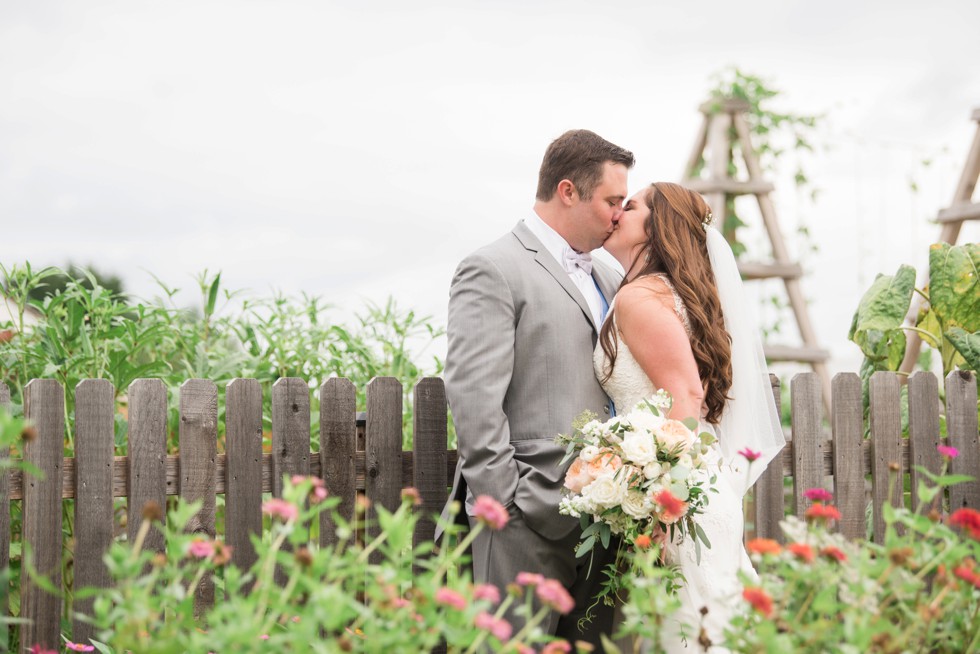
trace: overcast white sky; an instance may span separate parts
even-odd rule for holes
[[[820,252],[806,256],[804,285],[819,338],[833,352],[832,371],[855,370],[861,357],[845,338],[856,303],[877,272],[893,273],[902,261],[923,268],[940,228],[929,221],[949,203],[976,125],[969,116],[980,103],[980,2],[758,2],[705,1],[697,3],[541,1],[293,2],[170,1],[166,2],[7,2],[0,11],[0,262],[64,265],[69,260],[123,276],[128,291],[150,297],[156,290],[150,271],[172,286],[191,288],[195,272],[221,269],[226,285],[266,296],[272,289],[319,294],[348,312],[359,310],[366,299],[382,302],[389,295],[444,324],[449,280],[460,257],[512,228],[531,208],[540,158],[549,141],[567,129],[586,127],[635,152],[638,162],[629,179],[632,191],[653,180],[677,180],[690,152],[712,75],[734,64],[783,91],[774,109],[826,115],[814,140],[822,149],[804,163],[821,193],[816,204],[801,199],[789,182],[790,164],[775,181],[777,210],[790,241],[800,220],[809,225]],[[960,242],[979,240],[976,223],[966,227]],[[764,242],[758,229],[743,236],[757,247]]]

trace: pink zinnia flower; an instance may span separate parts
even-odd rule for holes
[[[51,650],[42,648],[39,644],[35,644],[30,648],[29,653],[32,654],[58,654],[57,650]]]
[[[74,651],[85,652],[90,652],[95,650],[94,646],[79,643],[75,643],[69,640],[66,640],[65,645],[67,649]]]
[[[443,587],[436,591],[434,598],[436,603],[445,606],[459,610],[465,610],[467,602],[465,598],[458,592],[448,588]]]
[[[200,539],[194,539],[190,545],[188,553],[193,557],[201,559],[211,558],[215,552],[215,544],[211,541]],[[77,650],[80,651],[91,651],[89,650]]]
[[[737,453],[742,456],[751,463],[758,459],[762,456],[761,452],[752,450],[746,447],[741,450]]]
[[[512,626],[506,620],[497,618],[486,612],[479,612],[473,621],[477,628],[490,632],[499,641],[504,642],[508,640],[512,633]]]
[[[262,508],[263,512],[273,517],[281,517],[284,521],[295,520],[298,516],[298,508],[294,505],[286,501],[279,498],[273,498],[263,503]]]
[[[509,515],[506,508],[495,499],[486,495],[482,495],[476,498],[473,510],[474,517],[494,530],[502,530],[509,520]]]
[[[499,590],[496,586],[488,584],[480,584],[475,586],[473,592],[473,598],[477,600],[485,600],[495,604],[500,603],[500,594]]]
[[[519,572],[517,575],[515,580],[518,585],[523,586],[530,586],[537,585],[543,582],[545,578],[542,574],[527,572]]]
[[[938,445],[937,450],[941,455],[950,459],[955,458],[960,455],[958,449],[952,446]]]
[[[548,643],[541,651],[541,654],[569,654],[572,650],[571,646],[566,640],[557,640]]]
[[[830,502],[833,498],[833,496],[830,492],[823,488],[811,488],[804,491],[804,497],[812,501]]]
[[[265,640],[269,640],[270,636],[267,634],[262,634],[258,637],[262,640],[265,641]]]
[[[566,614],[570,612],[574,609],[575,604],[573,599],[564,586],[558,581],[554,579],[545,579],[536,587],[536,594],[539,600],[545,605],[557,611],[562,614]]]

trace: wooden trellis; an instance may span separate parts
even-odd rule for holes
[[[937,221],[941,226],[939,241],[953,244],[957,242],[963,223],[970,220],[980,220],[980,201],[973,201],[973,194],[980,178],[980,107],[974,109],[971,117],[978,125],[950,206],[938,212]],[[908,330],[906,354],[899,370],[907,373],[911,372],[917,362],[922,342],[918,334]],[[922,296],[916,293],[905,322],[914,326],[923,302]],[[928,283],[928,271],[924,283]]]
[[[734,199],[741,195],[751,195],[756,198],[772,251],[773,260],[765,262],[738,261],[739,269],[744,280],[781,279],[803,343],[796,345],[765,344],[765,355],[771,361],[793,361],[809,364],[820,379],[824,406],[829,414],[831,398],[831,381],[826,363],[830,353],[818,345],[800,284],[803,271],[799,263],[791,259],[779,225],[774,205],[770,196],[774,189],[773,184],[764,179],[762,167],[751,141],[750,129],[744,115],[751,108],[745,100],[729,99],[711,99],[700,107],[703,119],[693,150],[683,172],[683,184],[705,196],[715,217],[715,224],[723,228],[726,237],[732,243],[735,238],[734,229],[728,227]],[[733,172],[732,159],[737,144],[749,179],[738,179]],[[707,176],[701,176],[702,162]]]

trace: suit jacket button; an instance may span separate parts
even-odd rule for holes
[[[609,416],[610,410],[608,406],[605,406],[604,409],[604,413]]]

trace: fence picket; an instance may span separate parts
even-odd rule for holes
[[[189,502],[201,501],[201,507],[195,516],[187,523],[185,530],[207,540],[215,539],[217,434],[217,387],[213,382],[201,379],[190,379],[181,384],[179,402],[180,408],[179,447],[180,453],[180,495],[183,500]],[[206,573],[195,590],[194,615],[200,615],[214,604],[214,582],[211,573]]]
[[[414,388],[413,486],[420,492],[422,502],[418,509],[419,517],[413,537],[413,545],[434,541],[435,524],[432,518],[440,513],[448,498],[447,452],[446,445],[447,441],[446,396],[443,380],[435,378],[427,378],[419,381]]]
[[[0,570],[5,570],[9,567],[10,527],[10,471],[4,466],[0,465]],[[8,616],[9,608],[9,579],[0,590],[0,616]],[[0,407],[9,411],[10,407],[10,393],[7,385],[0,381]],[[6,645],[8,641],[8,627],[6,621],[0,619],[0,643]],[[5,446],[0,449],[0,459],[9,459],[9,447]]]
[[[815,372],[795,374],[791,382],[793,475],[794,489],[794,514],[801,518],[811,503],[802,495],[806,489],[823,486],[823,435],[821,427],[822,406],[820,381]]]
[[[927,478],[915,467],[920,466],[937,475],[941,470],[941,456],[937,450],[940,432],[938,382],[934,374],[926,371],[917,371],[909,377],[908,386],[909,434],[908,443],[909,447],[910,481],[912,504],[913,511],[919,508],[918,485]]]
[[[866,527],[865,514],[866,502],[863,441],[864,441],[862,390],[859,375],[852,373],[835,374],[832,385],[832,420],[834,475],[834,494],[836,504],[842,515],[837,528],[845,536],[852,539],[862,539],[866,537]]]
[[[128,468],[129,490],[127,525],[129,542],[136,542],[144,519],[143,513],[150,503],[154,504],[161,513],[165,511],[167,493],[167,390],[162,381],[154,379],[139,379],[131,383],[128,390],[129,408],[128,441]],[[141,549],[162,553],[165,548],[163,533],[155,526],[150,526]]]
[[[75,590],[88,587],[107,588],[110,584],[110,576],[102,558],[112,543],[114,528],[113,497],[113,474],[115,390],[112,383],[104,379],[87,379],[77,385],[75,393],[75,458],[76,462],[74,582]],[[79,615],[91,615],[94,597],[75,599],[72,626],[72,640],[86,645],[95,634],[95,629],[90,622],[80,619]]]
[[[377,507],[383,507],[389,511],[395,511],[401,503],[400,493],[402,486],[401,454],[402,422],[402,386],[395,377],[376,377],[369,382],[366,389],[365,468],[365,486],[367,498],[370,502],[366,532],[369,541],[378,535],[380,531],[377,521]],[[374,551],[371,561],[377,562],[381,561],[380,552]]]
[[[251,534],[262,535],[262,464],[263,460],[262,443],[263,438],[262,421],[262,387],[256,379],[235,378],[227,385],[225,418],[226,434],[226,495],[225,540],[232,549],[232,563],[242,570],[249,570],[258,558],[250,538]]]
[[[321,475],[330,494],[341,499],[337,509],[340,517],[349,522],[353,520],[356,496],[356,476],[355,455],[357,435],[356,430],[356,395],[354,386],[348,379],[332,378],[323,383],[320,390],[320,449]],[[320,513],[320,546],[334,546],[337,542],[336,529],[329,511]]]
[[[889,501],[894,506],[901,506],[903,500],[901,434],[900,387],[896,373],[878,371],[873,374],[870,381],[870,418],[872,459],[873,541],[880,543],[884,542],[885,524],[883,513],[879,508]],[[896,464],[900,467],[897,473],[889,469]]]
[[[945,378],[947,428],[948,444],[959,450],[959,455],[950,461],[950,473],[973,476],[972,481],[950,487],[949,492],[951,510],[964,507],[980,509],[980,446],[978,440],[977,391],[977,376],[967,371],[952,371]]]
[[[754,509],[755,535],[760,538],[769,538],[781,542],[785,539],[778,524],[783,517],[785,510],[783,457],[785,450],[777,455],[756,482],[753,495]],[[773,397],[778,412],[781,406],[780,380],[774,375],[770,374]]]
[[[44,479],[29,475],[24,476],[23,521],[23,543],[31,550],[31,563],[38,574],[46,576],[55,588],[61,588],[62,502],[61,497],[64,433],[64,389],[57,381],[49,379],[34,379],[24,389],[24,416],[34,424],[36,436],[24,443],[24,459],[42,472]],[[61,598],[42,589],[24,574],[21,580],[21,617],[30,620],[22,626],[21,639],[23,643],[40,645],[44,648],[59,649],[61,644],[60,631]]]
[[[300,378],[279,378],[272,387],[272,441],[274,466],[273,495],[281,498],[284,475],[308,475],[310,468],[310,392],[308,384]]]

